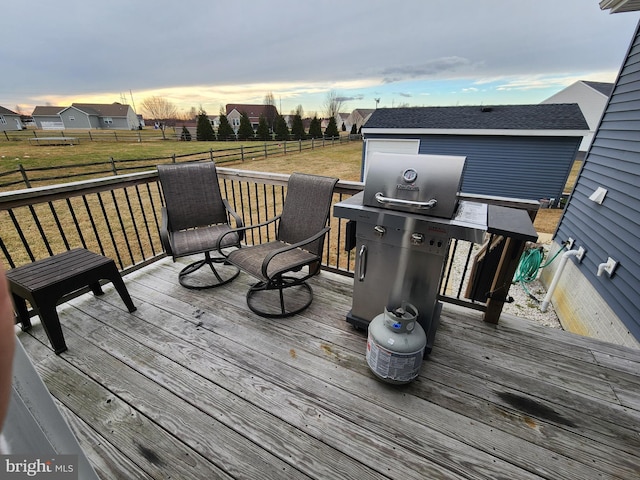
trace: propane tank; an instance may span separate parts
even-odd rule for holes
[[[368,332],[366,359],[370,368],[375,375],[386,382],[397,384],[409,383],[417,377],[421,366],[427,341],[426,335],[421,325],[417,322],[418,312],[415,306],[404,302],[401,307],[394,308],[389,306],[386,307],[384,313],[378,315],[369,323]]]

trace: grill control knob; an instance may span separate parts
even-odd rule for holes
[[[385,227],[378,225],[377,224],[374,228],[374,230],[377,236],[382,237],[386,232],[386,231]]]
[[[424,241],[424,235],[420,233],[414,232],[411,236],[411,243],[414,245],[419,245],[423,243]]]

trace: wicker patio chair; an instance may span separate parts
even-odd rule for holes
[[[219,249],[220,255],[226,255],[226,260],[259,280],[247,293],[247,304],[252,311],[261,316],[278,318],[291,316],[304,310],[311,304],[313,297],[312,290],[307,280],[319,272],[323,245],[325,236],[330,229],[327,224],[334,188],[339,179],[306,174],[294,173],[289,178],[286,196],[281,214],[260,224],[244,227],[240,231],[263,227],[276,221],[276,237],[274,241],[248,246],[226,253]]]
[[[178,258],[197,254],[204,254],[204,258],[185,267],[179,274],[179,281],[182,286],[192,289],[213,288],[230,282],[239,275],[239,269],[225,262],[225,258],[217,255],[218,245],[222,248],[239,246],[243,234],[241,230],[226,236],[223,243],[219,245],[220,236],[231,231],[230,217],[233,217],[236,227],[243,227],[242,220],[231,207],[226,199],[222,199],[215,164],[212,162],[157,165],[165,205],[162,209],[162,223],[160,231],[163,246],[168,255],[171,255],[174,261]],[[204,266],[208,266],[213,274],[194,273]]]

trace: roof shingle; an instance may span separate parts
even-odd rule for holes
[[[494,130],[589,130],[588,125],[578,104],[566,104],[507,105],[489,106],[433,107],[383,108],[375,110],[363,128],[368,129],[374,128],[405,129],[466,129],[475,130],[479,129]]]

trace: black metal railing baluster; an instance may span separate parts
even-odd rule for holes
[[[113,203],[113,206],[115,209],[118,221],[120,225],[124,240],[125,244],[131,263],[135,264],[134,256],[132,250],[130,241],[127,232],[116,196],[114,190],[110,191]],[[114,232],[110,230],[112,239],[116,239],[115,238]],[[114,240],[114,247],[118,248]],[[104,211],[104,203],[103,206],[103,213]],[[125,266],[122,264],[122,268]]]
[[[87,245],[83,234],[78,221],[75,211],[71,202],[70,198],[66,198],[67,206],[71,216],[79,238],[83,248],[87,249]]]
[[[67,239],[67,237],[62,227],[60,220],[54,207],[53,202],[47,202],[49,206],[52,216],[55,222],[66,250],[70,250],[70,245]]]
[[[151,249],[151,255],[155,257],[156,253],[155,248],[153,240],[151,236],[151,232],[149,226],[149,221],[140,190],[139,186],[136,184],[135,188],[142,217],[147,236],[148,241]],[[147,258],[143,252],[143,261]],[[153,205],[152,201],[148,202]]]
[[[128,209],[132,224],[135,234],[135,238],[137,241],[138,246],[142,261],[145,257],[144,250],[141,239],[136,220],[127,188],[124,188],[123,191],[124,191],[125,199]],[[135,261],[131,262],[135,264]]]
[[[35,257],[26,239],[24,234],[14,213],[12,209],[8,210],[9,215],[21,241],[31,261],[35,261]]]
[[[86,195],[82,195],[83,201],[90,223],[94,233],[94,235],[100,251],[100,254],[104,256],[105,252],[104,247],[101,240],[90,206],[87,199]]]
[[[29,205],[28,208],[35,223],[38,231],[44,244],[46,249],[50,256],[54,255],[53,251],[50,245],[41,223],[33,206],[34,205]]]

